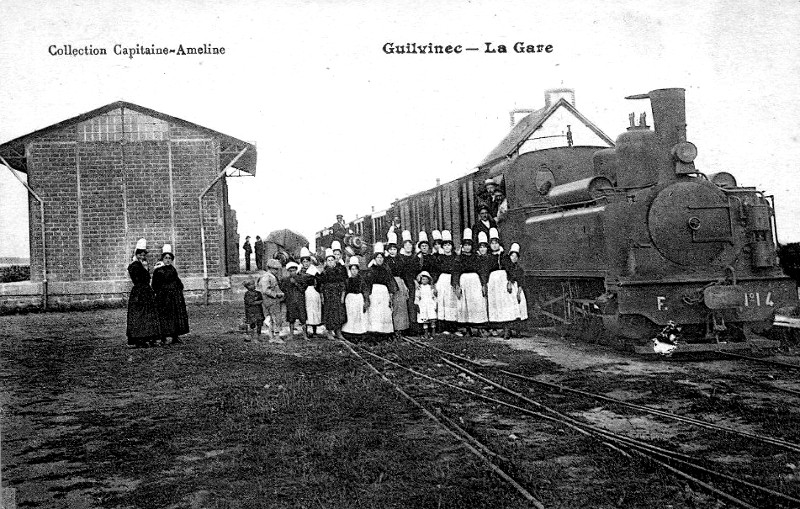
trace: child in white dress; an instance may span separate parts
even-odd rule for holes
[[[424,334],[426,338],[431,338],[435,329],[437,316],[437,293],[435,288],[432,284],[432,279],[428,271],[422,271],[417,277],[418,288],[416,290],[415,299],[415,303],[417,314],[417,322],[422,325]]]

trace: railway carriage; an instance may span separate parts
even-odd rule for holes
[[[490,177],[505,188],[509,215],[499,226],[502,239],[521,243],[530,316],[577,328],[591,338],[603,338],[646,354],[653,351],[652,338],[659,337],[685,351],[749,348],[754,345],[776,346],[764,337],[778,308],[798,306],[796,283],[784,275],[777,262],[773,198],[752,187],[739,186],[732,174],[724,172],[706,176],[694,167],[697,148],[686,139],[684,89],[660,89],[628,99],[650,99],[654,122],[652,130],[643,113],[636,124],[634,114],[630,115],[630,127],[613,142],[589,122],[584,123],[601,142],[593,145],[574,145],[570,125],[563,126],[561,143],[531,144],[544,118],[553,118],[558,107],[570,106],[562,99],[524,118],[474,173],[397,201],[379,217],[400,216],[403,226],[413,232],[449,229],[457,234],[473,223],[484,180]],[[387,221],[376,221],[374,213],[353,223],[360,235],[371,242],[385,240]]]

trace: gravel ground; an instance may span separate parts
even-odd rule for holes
[[[181,346],[130,350],[124,346],[125,311],[120,309],[75,313],[52,313],[0,317],[0,360],[3,488],[12,490],[18,507],[201,507],[530,507],[524,500],[459,444],[373,374],[339,343],[322,340],[288,342],[284,345],[247,341],[236,329],[241,317],[238,305],[189,308],[192,332]],[[437,338],[436,346],[511,371],[800,443],[798,397],[768,390],[764,383],[795,388],[798,374],[724,360],[701,362],[638,358],[593,345],[581,345],[545,334],[513,340]],[[571,430],[451,391],[378,362],[377,366],[431,410],[451,418],[501,456],[500,464],[547,507],[727,507],[710,495],[639,459],[626,458]],[[800,454],[564,393],[550,393],[512,379],[504,379],[488,368],[483,373],[534,399],[587,422],[695,456],[719,470],[800,497]],[[497,397],[496,389],[445,366],[436,354],[400,341],[368,346],[370,350],[466,388]],[[795,356],[783,355],[785,362],[799,362]]]

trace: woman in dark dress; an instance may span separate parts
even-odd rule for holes
[[[127,269],[133,284],[128,300],[127,327],[126,333],[129,347],[147,347],[155,344],[161,337],[158,314],[157,315],[154,292],[150,285],[150,275],[148,270],[146,257],[147,253],[145,239],[140,239],[136,245],[134,260]]]
[[[166,344],[166,337],[172,337],[172,343],[181,343],[179,336],[189,332],[188,316],[183,291],[184,287],[173,264],[174,256],[171,245],[165,244],[162,250],[161,260],[162,264],[154,270],[152,280],[152,287],[155,294],[156,307],[158,312],[163,344]]]
[[[345,303],[346,277],[337,266],[336,260],[332,248],[327,248],[326,253],[326,264],[323,272],[317,276],[317,282],[322,299],[322,309],[323,321],[329,338],[344,339],[341,332],[342,326],[347,322]]]

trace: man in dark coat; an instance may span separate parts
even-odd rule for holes
[[[490,209],[488,205],[482,204],[478,210],[478,219],[472,227],[473,241],[476,245],[479,232],[484,232],[488,240],[490,231],[491,228],[496,228],[497,224],[490,215]]]
[[[262,270],[264,266],[263,260],[264,252],[265,248],[260,236],[256,236],[255,248],[255,252],[256,266],[258,270]]]
[[[339,241],[340,245],[344,245],[344,240],[346,235],[354,233],[352,231],[345,222],[342,214],[337,214],[337,221],[331,227],[333,240]],[[344,272],[347,272],[346,268]]]
[[[489,217],[496,218],[500,202],[496,200],[495,195],[495,191],[500,188],[493,179],[487,179],[485,182],[485,193],[482,197],[489,208]]]
[[[250,265],[250,257],[252,252],[252,248],[250,242],[250,236],[246,236],[245,241],[243,245],[243,249],[245,256],[245,269],[248,273],[251,270]]]

